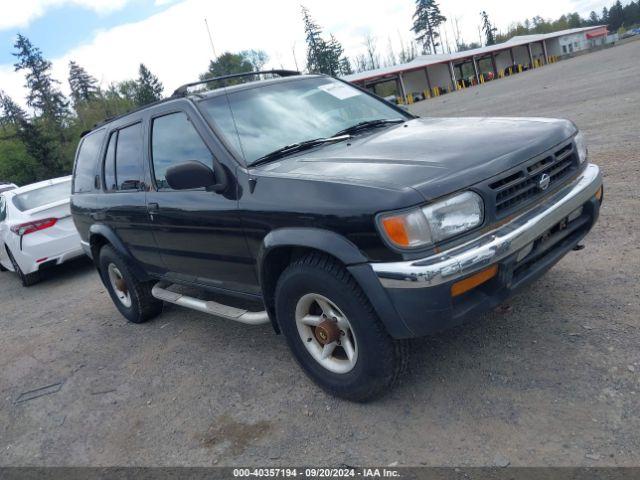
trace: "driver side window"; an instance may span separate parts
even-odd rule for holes
[[[212,166],[213,156],[184,112],[177,112],[153,119],[152,130],[152,161],[156,185],[159,190],[170,189],[165,177],[167,169],[172,166],[187,161],[196,160],[210,167]]]

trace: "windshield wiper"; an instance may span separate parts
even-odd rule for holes
[[[347,134],[342,134],[340,135],[335,135],[331,137],[323,137],[304,141],[284,146],[269,153],[259,158],[250,164],[249,166],[254,166],[281,158],[287,155],[305,150],[322,144],[336,142],[351,138],[351,136]]]
[[[374,128],[391,124],[405,123],[405,119],[376,119],[374,120],[363,121],[339,131],[334,134],[336,135],[353,134],[367,129]]]

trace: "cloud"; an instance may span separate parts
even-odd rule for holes
[[[236,0],[232,2],[213,2],[209,0],[183,0],[144,20],[96,32],[91,41],[74,48],[61,57],[52,59],[54,76],[62,82],[63,91],[68,92],[67,79],[69,60],[74,60],[84,67],[105,86],[112,82],[136,77],[139,64],[143,62],[162,80],[166,96],[181,84],[195,80],[208,66],[212,53],[204,21],[206,17],[211,30],[216,53],[249,49],[264,49],[270,58],[267,68],[305,68],[306,48],[300,10],[300,0],[281,0],[275,3],[256,0]],[[412,38],[411,27],[414,2],[410,0],[397,1],[375,0],[303,0],[318,24],[322,26],[326,35],[333,32],[351,58],[364,52],[363,38],[368,31],[375,37],[380,55],[386,57],[390,41],[397,55],[401,38],[405,44]],[[538,0],[534,2],[509,2],[502,0],[484,0],[482,5],[499,29],[506,30],[509,24],[537,15],[547,18],[556,18],[563,13],[577,10],[584,15],[589,13],[583,9],[596,0]],[[452,20],[457,18],[465,42],[478,41],[479,9],[476,0],[459,0],[455,2],[440,2],[450,21],[441,31],[453,45]],[[10,65],[0,65],[0,86],[20,102],[24,102],[23,74],[14,72]],[[98,10],[120,7],[128,0],[22,0],[23,4],[43,8],[66,1]]]
[[[4,30],[9,28],[24,27],[37,18],[42,16],[51,8],[58,7],[64,5],[74,5],[89,9],[99,13],[105,13],[118,10],[124,6],[129,0],[22,0],[18,1],[5,1],[1,7],[0,24],[0,30]]]

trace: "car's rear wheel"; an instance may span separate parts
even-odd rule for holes
[[[22,270],[11,252],[7,246],[6,250],[15,272],[18,275],[21,282],[24,287],[28,287],[33,285],[39,282],[41,278],[40,273],[38,271],[26,274]]]
[[[406,342],[395,341],[389,336],[362,290],[344,267],[332,258],[325,255],[312,253],[298,260],[287,268],[280,277],[276,290],[276,313],[279,325],[294,356],[308,376],[326,391],[334,395],[354,401],[366,401],[382,394],[398,381],[408,362],[408,350]]]
[[[152,319],[162,312],[163,302],[153,297],[151,293],[153,282],[140,282],[132,273],[125,260],[110,246],[106,245],[100,250],[99,259],[99,268],[101,277],[115,305],[123,316],[133,323],[142,323]]]

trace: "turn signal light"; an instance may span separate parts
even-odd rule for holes
[[[465,279],[455,283],[451,287],[451,293],[452,297],[459,296],[489,280],[497,275],[498,271],[498,265],[494,265],[473,275]]]
[[[393,217],[383,218],[381,222],[388,237],[392,242],[399,246],[408,247],[410,243],[409,240],[409,235],[405,226],[405,219],[399,216],[395,216]]]
[[[602,201],[603,193],[603,186],[601,186],[598,190],[595,195],[595,198],[600,202]]]
[[[20,224],[12,226],[10,230],[17,235],[22,236],[42,230],[49,228],[53,226],[57,223],[58,219],[56,218],[47,218],[45,219],[39,220]]]

